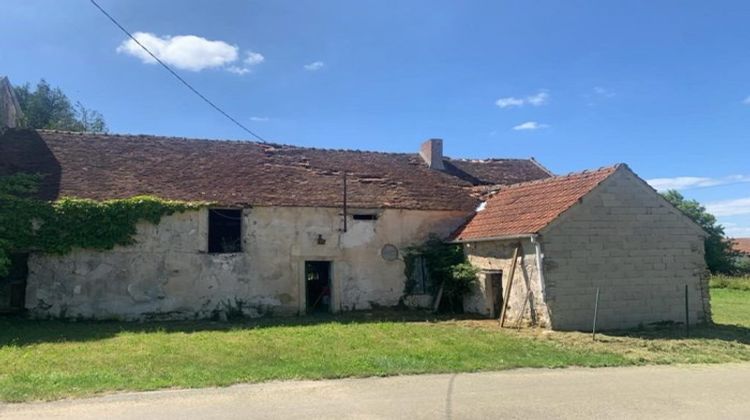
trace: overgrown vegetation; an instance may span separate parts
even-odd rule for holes
[[[429,290],[425,291],[435,296],[442,285],[442,298],[447,304],[441,305],[443,309],[447,308],[453,311],[461,311],[463,296],[470,292],[477,279],[478,270],[467,262],[465,254],[459,245],[446,243],[435,236],[431,236],[426,242],[420,245],[408,247],[404,253],[406,282],[405,287],[405,294],[411,294],[418,279],[414,278],[417,271],[415,266],[421,257],[425,263],[429,280]]]
[[[10,261],[9,256],[13,253],[35,251],[59,254],[66,253],[75,247],[100,250],[110,249],[117,245],[132,245],[137,222],[142,220],[157,224],[162,216],[197,208],[205,204],[163,200],[155,197],[145,196],[103,201],[97,201],[85,199],[63,198],[54,202],[42,201],[34,197],[41,179],[39,175],[23,174],[0,176],[0,277],[7,274]]]
[[[705,257],[707,266],[711,273],[732,274],[737,274],[741,269],[738,262],[738,252],[734,250],[731,240],[726,237],[723,226],[718,223],[716,217],[707,212],[706,208],[697,201],[685,199],[685,197],[675,190],[670,190],[662,194],[664,198],[680,210],[687,216],[703,228],[709,235],[705,240]]]
[[[24,116],[19,125],[27,128],[42,129],[54,129],[71,131],[108,132],[107,125],[103,117],[99,112],[85,107],[79,102],[73,103],[61,89],[51,87],[43,78],[37,84],[33,90],[29,83],[19,86],[15,86],[14,91]]]

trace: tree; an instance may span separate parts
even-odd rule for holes
[[[61,89],[51,87],[43,78],[37,84],[34,90],[27,84],[13,88],[24,116],[21,122],[23,127],[38,129],[54,129],[72,131],[107,132],[107,126],[103,117],[99,112],[87,108],[77,101],[74,105]]]
[[[695,200],[687,200],[678,192],[674,190],[670,190],[662,194],[664,198],[680,210],[687,216],[703,228],[709,235],[705,240],[705,257],[707,266],[712,273],[721,273],[730,274],[736,271],[736,260],[737,254],[733,247],[731,242],[725,235],[723,226],[717,223],[717,219],[711,214],[707,212],[705,207]]]

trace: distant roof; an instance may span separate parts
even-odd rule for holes
[[[733,240],[732,238],[733,244],[733,248],[741,253],[750,255],[750,238],[734,238]]]
[[[295,206],[335,207],[342,206],[343,172],[347,172],[348,204],[353,207],[472,211],[479,202],[474,187],[479,185],[508,184],[550,177],[550,173],[533,159],[446,160],[446,171],[430,170],[418,154],[316,149],[276,144],[241,141],[205,140],[143,135],[112,135],[41,130],[11,130],[0,136],[0,175],[22,172],[45,173],[41,196],[49,200],[64,196],[102,200],[147,194],[169,199],[212,202],[222,205]]]
[[[536,181],[521,183],[502,188],[486,202],[484,209],[480,211],[454,234],[455,241],[483,240],[517,235],[537,233],[568,209],[623,165],[616,165],[596,170],[551,177]]]

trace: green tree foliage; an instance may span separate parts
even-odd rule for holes
[[[734,251],[730,240],[726,238],[723,226],[717,223],[717,219],[711,214],[707,212],[705,207],[695,200],[687,200],[678,192],[674,190],[670,190],[662,194],[664,198],[680,210],[687,216],[703,228],[709,235],[705,241],[705,257],[707,266],[712,273],[720,273],[729,274],[736,271],[736,261],[737,253]]]
[[[40,179],[38,175],[24,174],[0,177],[0,277],[7,275],[10,262],[10,255],[14,253],[35,251],[48,253],[63,254],[75,247],[100,250],[112,249],[115,245],[129,245],[133,243],[137,222],[144,220],[155,224],[159,222],[162,216],[202,207],[206,203],[190,203],[163,200],[148,196],[140,196],[124,199],[101,201],[71,198],[63,198],[54,202],[44,201],[34,198]]]
[[[42,78],[33,90],[29,84],[13,87],[24,116],[21,124],[27,128],[42,129],[54,129],[72,131],[107,132],[107,126],[103,117],[99,112],[86,108],[79,102],[73,103],[61,89],[52,87]]]
[[[443,299],[447,302],[449,307],[453,309],[461,308],[463,296],[470,292],[473,284],[477,279],[478,270],[468,263],[460,245],[446,243],[435,236],[431,236],[426,242],[418,246],[413,246],[406,249],[404,254],[405,266],[405,272],[407,279],[405,293],[410,294],[417,280],[413,278],[415,272],[414,267],[417,256],[424,258],[433,290],[429,290],[433,294],[437,293],[438,288],[443,284]]]

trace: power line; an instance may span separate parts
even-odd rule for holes
[[[254,137],[263,142],[266,142],[263,138],[238,121],[202,94],[174,71],[140,42],[126,29],[94,0],[89,1],[98,9],[133,41],[139,46],[176,78],[189,89],[204,101],[239,127]]]

